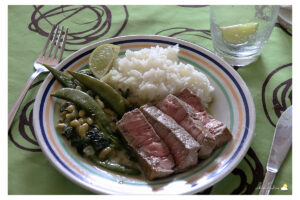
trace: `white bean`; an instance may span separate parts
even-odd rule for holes
[[[99,154],[99,156],[98,156],[101,161],[105,160],[105,159],[112,150],[110,147],[107,147],[103,149]]]
[[[76,88],[74,89],[81,90],[82,90],[81,86],[76,86]]]
[[[80,124],[83,124],[87,121],[83,118],[79,118],[78,120]]]
[[[74,105],[71,105],[67,107],[67,111],[70,113],[74,111],[75,107]]]
[[[78,130],[78,134],[82,137],[85,137],[86,132],[88,131],[89,125],[87,123],[83,123],[85,124],[80,125]]]
[[[93,119],[89,117],[86,119],[86,122],[90,125],[94,124],[93,123]]]
[[[80,124],[78,120],[76,119],[75,119],[70,122],[70,126],[75,127],[80,126]]]
[[[78,116],[80,117],[84,117],[86,115],[86,111],[82,109],[80,110],[79,111]]]
[[[61,132],[65,130],[64,129],[68,126],[64,123],[60,123],[56,125],[56,129]]]

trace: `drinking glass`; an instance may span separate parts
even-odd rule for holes
[[[264,46],[267,42],[275,24],[280,6],[274,5],[216,5],[210,7],[210,28],[215,52],[226,60],[231,66],[245,66],[257,60],[262,51]]]

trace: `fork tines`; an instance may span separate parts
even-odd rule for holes
[[[65,32],[64,30],[64,26],[60,29],[58,25],[53,25],[52,29],[48,36],[46,43],[40,55],[37,60],[39,62],[48,65],[54,65],[58,64],[62,56],[65,46],[66,38],[68,33],[68,29],[67,27]],[[58,51],[59,47],[60,49],[60,51],[58,55],[56,55]],[[49,46],[50,40],[51,41],[50,48]],[[54,47],[54,52],[53,50]],[[48,52],[47,50],[48,48]]]

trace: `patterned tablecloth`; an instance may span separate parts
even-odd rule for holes
[[[52,24],[61,24],[69,27],[69,33],[65,51],[63,57],[67,56],[79,49],[95,42],[112,37],[137,34],[148,34],[168,36],[183,39],[213,50],[209,22],[209,6],[180,6],[176,5],[164,6],[116,6],[8,6],[8,108],[10,108],[29,77],[33,72],[33,63],[39,54],[46,40]],[[275,125],[280,115],[292,102],[292,35],[285,31],[277,22],[274,30],[260,57],[255,63],[243,68],[235,68],[247,84],[253,96],[257,115],[256,126],[256,136],[244,159],[230,174],[221,181],[199,194],[257,194],[264,178],[266,164],[273,137]],[[37,142],[33,128],[33,105],[38,89],[46,75],[41,75],[33,84],[23,102],[8,134],[8,194],[90,194],[92,193],[78,186],[67,179],[54,168],[43,154]],[[292,194],[292,152],[291,149],[274,183],[271,194]],[[288,190],[282,190],[283,183],[288,185]]]

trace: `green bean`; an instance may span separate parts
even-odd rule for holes
[[[94,118],[95,124],[99,126],[100,129],[106,137],[107,136],[113,142],[116,148],[120,148],[121,147],[121,143],[120,142],[117,138],[112,135],[113,134],[113,130],[111,126],[111,121],[107,118],[105,114],[97,102],[90,96],[84,92],[75,89],[69,88],[63,88],[55,91],[51,96],[61,98],[74,103],[88,112]]]
[[[123,165],[113,162],[109,160],[103,161],[101,161],[97,158],[93,156],[90,157],[93,162],[98,165],[109,170],[120,173],[128,175],[139,175],[141,173],[138,169]]]
[[[126,109],[126,105],[125,100],[119,93],[110,86],[104,82],[100,80],[84,74],[70,71],[68,71],[71,75],[85,86],[94,92],[108,103],[116,113],[120,116],[121,116],[125,113]]]
[[[67,75],[62,72],[51,67],[46,65],[44,65],[52,74],[64,87],[73,88],[77,87],[76,86],[76,85],[73,81],[72,77],[67,76]]]

